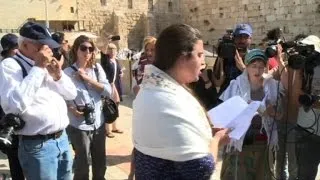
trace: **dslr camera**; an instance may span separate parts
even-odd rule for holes
[[[94,105],[93,105],[89,103],[84,104],[86,105],[76,108],[79,110],[77,111],[83,112],[84,120],[85,118],[85,123],[88,125],[92,125],[95,121],[95,109]]]
[[[11,114],[6,114],[0,121],[0,146],[1,150],[3,148],[8,149],[6,148],[11,148],[12,144],[12,136],[15,130],[21,130],[25,125],[25,121],[22,120],[19,115],[12,114],[10,113]]]

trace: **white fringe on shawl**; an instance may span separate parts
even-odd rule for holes
[[[263,77],[264,79],[263,86],[266,99],[262,103],[258,110],[259,114],[262,115],[262,128],[261,133],[263,129],[266,131],[268,138],[268,143],[273,151],[278,149],[278,136],[276,123],[274,121],[274,117],[271,117],[265,114],[263,114],[266,109],[266,102],[275,106],[277,102],[277,96],[281,96],[278,92],[278,85],[279,87],[278,81],[274,80],[271,75],[264,74]],[[244,72],[234,80],[231,81],[230,84],[220,97],[221,100],[225,101],[230,98],[237,95],[243,98],[247,102],[251,100],[251,90],[249,82],[248,77],[247,71]],[[242,150],[243,143],[245,135],[239,140],[231,139],[230,143],[227,146],[227,153],[234,149],[238,150],[240,153]],[[282,89],[281,83],[279,89],[279,90],[283,90]],[[278,102],[280,102],[280,97],[279,97]],[[282,104],[278,104],[279,107]]]

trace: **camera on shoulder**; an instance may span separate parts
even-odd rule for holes
[[[219,39],[218,46],[218,57],[220,57],[224,59],[227,59],[234,58],[236,53],[236,48],[233,37],[233,31],[232,29],[228,29],[227,28],[226,33],[223,37]]]

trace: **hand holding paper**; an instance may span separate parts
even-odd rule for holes
[[[258,109],[261,103],[260,101],[253,101],[249,104],[245,101],[239,96],[236,96],[229,99],[215,108],[211,109],[208,113],[211,120],[214,126],[218,128],[228,128],[232,130],[229,135],[231,139],[232,138],[238,140],[244,135],[250,126],[251,122],[252,119],[257,112]]]

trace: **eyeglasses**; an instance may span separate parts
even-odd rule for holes
[[[84,52],[88,50],[89,50],[90,54],[91,53],[95,50],[94,49],[93,47],[88,47],[84,45],[80,45],[79,48],[80,50]]]

